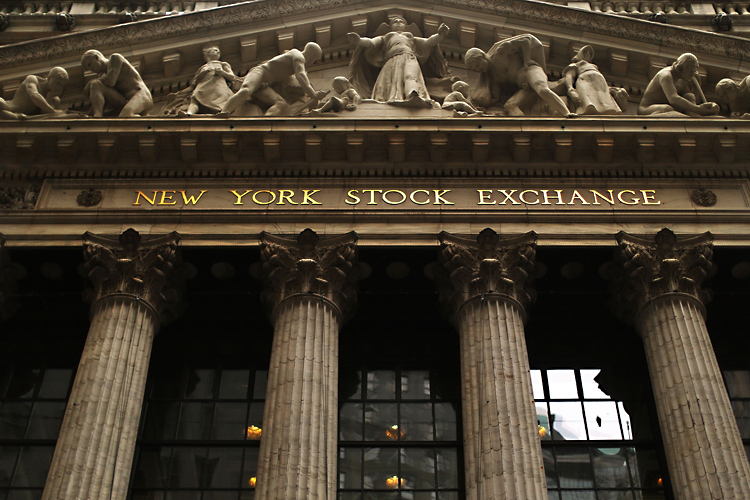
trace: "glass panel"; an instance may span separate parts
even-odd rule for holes
[[[368,448],[364,449],[364,455],[363,466],[364,470],[363,477],[363,489],[389,489],[387,479],[396,477],[396,485],[398,480],[398,448]]]
[[[0,436],[5,439],[22,439],[25,434],[28,421],[32,407],[32,402],[4,402],[0,408]]]
[[[17,458],[21,450],[21,447],[9,446],[0,446],[0,487],[6,487],[10,485],[12,472],[13,473]]]
[[[395,372],[386,370],[367,371],[367,399],[395,399]]]
[[[66,402],[37,402],[34,406],[31,416],[26,436],[27,439],[56,439],[58,435],[65,409]]]
[[[242,478],[241,485],[244,488],[250,488],[254,487],[253,478],[257,478],[257,471],[259,448],[247,448],[245,451],[244,470]]]
[[[205,469],[206,473],[206,487],[221,488],[239,488],[240,478],[241,480],[243,450],[240,448],[211,448],[209,451],[209,457],[206,463]]]
[[[630,482],[626,456],[627,452],[626,448],[592,448],[591,452],[597,488],[630,488]]]
[[[586,435],[581,404],[576,402],[550,402],[550,418],[555,435],[554,439],[577,440],[586,440]]]
[[[623,402],[618,402],[617,405],[619,411],[619,415],[622,422],[622,428],[624,435],[624,439],[630,440],[634,439],[633,432],[630,415],[628,413],[625,409]],[[650,432],[647,434],[649,435],[641,436],[642,439],[646,438],[650,438]],[[646,428],[650,430],[650,426]]]
[[[247,426],[247,431],[246,438],[250,440],[258,440],[261,438],[263,421],[262,423],[264,408],[264,402],[254,402],[249,404],[249,408]]]
[[[435,461],[433,448],[401,448],[401,477],[404,479],[403,488],[410,489],[431,489],[435,488]]]
[[[390,403],[370,403],[365,405],[364,409],[365,427],[365,440],[369,441],[398,440],[401,436],[401,432],[398,428],[397,413],[397,405]]]
[[[15,490],[9,490],[7,500],[41,500],[43,489],[17,489]]]
[[[399,497],[399,493],[396,491],[381,491],[377,492],[365,492],[362,496],[362,500],[397,500]]]
[[[596,500],[595,491],[560,491],[561,500]]]
[[[213,430],[213,439],[222,440],[242,440],[249,436],[249,431],[246,425],[247,403],[216,403]]]
[[[176,369],[174,370],[166,370],[158,374],[153,385],[152,398],[159,399],[178,399],[182,397],[186,380],[186,371]]]
[[[51,461],[54,447],[42,447],[30,446],[28,447],[23,447],[14,475],[12,482],[12,486],[21,487],[43,487],[44,485]]]
[[[168,469],[172,451],[172,447],[163,447],[165,448],[143,449],[140,452],[134,473],[133,488],[163,488],[166,483],[168,473]]]
[[[574,370],[566,369],[562,370],[548,370],[547,373],[548,383],[550,395],[550,399],[578,399],[578,393],[575,378]]]
[[[200,439],[205,440],[210,439],[212,427],[214,403],[183,403],[181,411],[177,439],[191,440]]]
[[[348,399],[357,400],[362,399],[362,386],[361,371],[357,370],[345,370],[340,373],[340,386],[339,397],[343,399]]]
[[[211,369],[196,369],[188,371],[188,377],[185,397],[188,399],[213,399],[214,395],[214,389],[215,371]]]
[[[419,492],[419,491],[410,492],[412,491],[404,491],[401,495],[401,500],[407,500],[411,499],[416,500],[436,500],[436,492],[423,491]]]
[[[438,500],[459,500],[458,492],[451,491],[449,492],[439,492],[438,495]]]
[[[214,491],[208,490],[203,493],[203,500],[237,500],[238,496],[238,491]]]
[[[547,404],[543,402],[541,403],[535,403],[536,409],[537,418],[538,430],[539,435],[542,440],[549,440],[552,436],[550,426],[550,420],[547,411]]]
[[[362,449],[358,448],[341,448],[339,455],[339,488],[344,489],[360,489],[362,485]]]
[[[555,448],[557,473],[561,488],[589,488],[593,487],[593,473],[589,454],[587,448],[560,446]]]
[[[559,492],[555,491],[548,491],[549,500],[560,500]]]
[[[598,500],[634,500],[633,493],[629,491],[603,491],[597,491]],[[642,498],[640,495],[638,499]]]
[[[200,500],[200,491],[167,491],[166,493],[165,500]]]
[[[441,441],[453,441],[457,440],[457,433],[456,410],[451,403],[435,403],[436,435],[436,440]]]
[[[534,400],[543,400],[545,399],[543,387],[542,375],[540,370],[531,370],[530,374]]]
[[[40,374],[40,369],[16,368],[12,375],[8,389],[6,398],[33,398],[34,390],[39,380]]]
[[[207,448],[191,448],[175,447],[173,454],[172,463],[168,486],[174,488],[194,488],[203,486],[205,477]],[[169,498],[170,491],[167,495]]]
[[[401,403],[401,439],[409,441],[433,441],[433,424],[432,405],[429,403]],[[391,428],[391,434],[396,435],[395,429]]]
[[[594,378],[602,371],[598,369],[582,369],[578,372],[580,373],[584,399],[610,399],[612,398],[601,390],[598,383]]]
[[[750,439],[750,401],[731,401],[732,406],[742,438],[745,439]]]
[[[459,463],[456,449],[450,448],[440,448],[436,450],[436,465],[438,477],[437,484],[438,488],[458,488],[458,473],[463,464]]]
[[[430,399],[430,378],[429,371],[401,371],[401,399]]]
[[[556,469],[554,460],[553,449],[549,447],[543,447],[542,450],[543,460],[546,477],[547,489],[558,488]]]
[[[631,448],[626,449],[634,488],[656,488],[660,487],[659,482],[662,476],[655,451]]]
[[[249,370],[222,370],[219,395],[219,399],[244,399],[247,397],[248,389]]]
[[[252,399],[266,399],[267,377],[268,373],[267,370],[256,370],[253,387]]]
[[[725,371],[724,373],[730,398],[750,398],[750,371]]]
[[[174,439],[176,433],[179,414],[180,404],[175,402],[150,402],[148,405],[146,418],[143,430],[143,439],[148,440],[160,440],[164,439],[169,440]]]
[[[357,492],[340,492],[338,495],[338,499],[341,500],[361,500],[362,498],[361,493]]]
[[[360,441],[363,439],[362,430],[363,416],[361,403],[344,403],[341,407],[339,418],[340,441]]]
[[[73,371],[70,369],[48,369],[45,372],[39,393],[39,398],[65,398],[68,393],[68,389]]]
[[[592,402],[588,401],[583,403],[586,417],[586,421],[589,434],[589,439],[594,440],[608,439],[613,440],[622,440],[622,435],[615,402]]]

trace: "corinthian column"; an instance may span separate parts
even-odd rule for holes
[[[441,291],[441,301],[449,308],[460,334],[466,490],[468,500],[544,500],[547,495],[536,412],[532,394],[528,357],[524,334],[525,308],[533,299],[526,285],[534,266],[536,233],[531,232],[519,237],[501,240],[492,229],[483,229],[475,242],[442,232],[439,237],[442,244],[441,261],[447,273]]]
[[[708,233],[695,237],[678,240],[672,231],[663,228],[651,241],[620,232],[616,237],[620,247],[627,278],[621,293],[644,343],[674,493],[677,500],[746,500],[750,498],[750,469],[735,419],[706,327],[704,303],[708,297],[700,286],[711,266],[712,248],[712,235]]]
[[[321,241],[313,230],[306,229],[295,240],[276,237],[264,232],[260,235],[264,277],[266,281],[264,296],[275,329],[269,372],[267,395],[260,448],[256,498],[260,500],[294,500],[335,499],[337,479],[338,391],[338,334],[348,310],[356,300],[354,265],[356,236],[354,232]]]
[[[43,495],[43,500],[122,500],[126,498],[153,337],[160,323],[160,313],[165,300],[164,290],[168,272],[172,269],[179,235],[175,233],[143,242],[137,231],[128,229],[116,240],[85,233],[83,237],[84,253],[89,277],[94,285],[91,310],[91,324],[65,413]]]

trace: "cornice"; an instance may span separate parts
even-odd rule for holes
[[[258,0],[201,11],[125,24],[101,29],[63,35],[0,47],[0,69],[26,64],[48,61],[80,54],[93,47],[106,52],[137,44],[158,42],[173,37],[202,33],[214,29],[251,24],[258,21],[346,7],[354,11],[371,5],[388,6],[381,2],[366,0]],[[573,29],[702,54],[710,54],[742,61],[750,59],[750,41],[742,38],[681,27],[649,22],[605,13],[593,12],[532,0],[435,0],[427,6],[434,12],[436,5],[499,16],[509,16],[525,19],[533,23]],[[419,7],[423,3],[412,1],[398,3],[400,8]]]

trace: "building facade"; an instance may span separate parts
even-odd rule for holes
[[[0,500],[213,500],[261,499],[420,500],[742,500],[750,498],[750,363],[747,359],[750,292],[750,125],[742,116],[750,42],[745,39],[742,5],[685,5],[463,1],[283,0],[226,4],[8,4],[1,18],[0,81],[4,103],[53,79],[55,66],[69,74],[58,112],[25,117],[4,106],[0,132]],[[701,66],[674,87],[691,102],[668,99],[669,113],[639,114],[653,99],[652,83],[684,53],[694,53]],[[117,116],[109,89],[99,117],[96,93],[107,77],[122,84],[144,81],[154,106],[132,117]],[[370,72],[376,88],[396,64],[386,88],[405,87],[403,97],[379,97],[360,86]],[[94,48],[104,53],[108,66],[97,75],[81,56]],[[715,88],[726,77],[739,84],[733,103],[722,102]],[[489,57],[489,71],[467,67],[467,50],[477,48]],[[252,100],[227,106],[244,86]],[[704,117],[675,112],[703,104]],[[322,51],[314,60],[304,58],[311,41]],[[579,117],[554,114],[557,100]],[[568,83],[587,99],[613,104],[577,102]],[[111,84],[129,100],[136,91]],[[380,61],[367,50],[388,47]],[[499,67],[514,77],[500,82]],[[282,62],[292,69],[278,77]]]

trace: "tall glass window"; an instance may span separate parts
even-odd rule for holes
[[[724,372],[724,376],[731,403],[745,448],[746,453],[750,458],[750,371],[744,370],[728,370]]]

